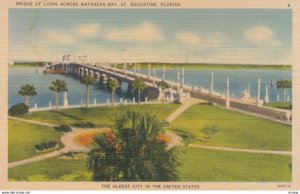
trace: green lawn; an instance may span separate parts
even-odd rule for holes
[[[160,120],[164,120],[176,109],[181,105],[169,104],[151,104],[147,105],[129,105],[125,106],[105,107],[90,108],[87,112],[84,108],[65,109],[59,112],[51,111],[46,111],[34,112],[30,114],[23,116],[23,118],[51,123],[56,124],[73,124],[80,121],[88,121],[93,122],[96,126],[101,127],[106,126],[110,127],[113,123],[115,117],[122,113],[126,112],[128,110],[139,110],[143,112],[150,112],[156,115]]]
[[[92,173],[87,169],[86,163],[86,159],[63,159],[60,157],[56,157],[58,158],[53,158],[22,166],[11,169],[9,169],[9,180],[12,181],[90,181]]]
[[[55,141],[60,142],[60,138],[63,134],[52,129],[54,128],[37,125],[31,124],[24,122],[9,119],[8,122],[8,161],[11,162],[29,158],[33,156],[41,154],[35,151],[35,145],[44,142]],[[61,147],[61,142],[60,145]]]
[[[277,108],[291,110],[292,108],[292,103],[290,102],[275,102],[271,103],[268,103],[264,105],[268,107]]]
[[[235,152],[218,151],[190,148],[189,147],[185,153],[183,147],[179,147],[177,150],[178,158],[181,164],[178,168],[179,176],[179,181],[206,181],[221,181],[258,182],[272,182],[291,181],[291,173],[290,169],[291,157],[289,156],[255,154]],[[14,181],[91,181],[91,173],[87,168],[85,159],[78,159],[66,160],[58,157],[15,168],[9,170],[9,180]]]
[[[185,153],[182,147],[178,149],[178,157],[182,165],[179,168],[179,177],[181,181],[220,181],[253,182],[280,182],[291,181],[291,169],[290,171],[291,156],[287,156],[267,154],[256,154],[236,152],[217,151],[192,148],[188,148],[187,152]]]
[[[286,125],[248,115],[217,107],[205,105],[195,105],[182,114],[171,124],[170,128],[186,131],[194,135],[199,139],[204,139],[201,130],[206,124],[217,126],[218,130],[214,137],[209,140],[206,145],[241,148],[271,150],[291,150],[292,139],[292,133],[291,126]],[[200,141],[196,142],[200,144]]]

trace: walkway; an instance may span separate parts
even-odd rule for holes
[[[34,124],[45,126],[50,127],[54,127],[59,125],[57,125],[51,124],[43,122],[36,121],[32,120],[24,119],[16,117],[8,116],[9,120],[10,119],[16,120],[29,123]]]
[[[59,150],[48,153],[33,157],[27,159],[21,160],[14,162],[12,162],[8,164],[8,168],[12,168],[25,165],[28,164],[29,164],[43,160],[59,156],[63,154],[63,149]]]
[[[184,112],[190,107],[195,104],[202,102],[200,101],[205,102],[205,101],[199,99],[193,98],[186,98],[183,100],[183,104],[170,115],[166,120],[170,123],[173,121],[180,115]]]

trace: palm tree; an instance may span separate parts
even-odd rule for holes
[[[140,96],[141,90],[145,89],[146,87],[146,85],[142,79],[138,78],[136,78],[132,83],[132,87],[136,90],[138,91],[138,104],[140,104]]]
[[[29,96],[36,96],[37,94],[35,87],[31,85],[27,84],[22,86],[21,86],[19,91],[18,94],[22,96],[25,96],[25,103],[28,107],[29,103]]]
[[[80,79],[81,84],[85,84],[86,86],[86,109],[88,109],[89,105],[89,87],[90,85],[94,85],[96,83],[96,79],[93,77],[89,75],[84,75],[81,79],[81,81]]]
[[[292,86],[292,81],[290,80],[278,80],[276,84],[276,86],[278,89],[282,88],[283,90],[283,101],[285,101],[286,97],[286,88],[291,88]]]
[[[177,179],[177,173],[176,169],[179,164],[175,156],[174,149],[167,149],[167,139],[163,133],[162,126],[158,121],[157,116],[142,112],[127,112],[115,119],[115,127],[113,131],[106,132],[103,137],[94,138],[93,148],[88,154],[88,167],[93,173],[93,180],[96,181],[173,181]]]
[[[163,80],[162,81],[157,83],[157,85],[161,90],[163,93],[166,91],[164,90],[170,88],[170,85],[166,82]],[[163,96],[164,99],[164,94]]]
[[[56,111],[58,111],[59,100],[59,96],[61,92],[67,91],[67,86],[64,80],[54,80],[56,81],[52,81],[50,86],[49,88],[50,90],[55,92],[56,94]]]
[[[115,79],[110,79],[107,83],[109,88],[112,90],[112,105],[114,105],[115,90],[119,87],[119,82]]]

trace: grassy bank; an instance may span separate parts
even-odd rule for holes
[[[151,63],[151,68],[160,69],[161,69],[165,66],[168,69],[177,69],[181,68],[190,69],[200,69],[207,70],[205,69],[220,70],[232,70],[237,69],[235,70],[244,69],[268,69],[273,70],[271,69],[278,70],[291,70],[291,66],[289,65],[251,65],[231,64],[202,64],[204,63],[195,64],[189,63],[191,64],[181,63]],[[141,69],[148,69],[148,63],[139,63]],[[123,64],[119,64],[118,63],[117,68],[123,69]],[[127,66],[128,69],[133,69],[135,65]]]
[[[278,108],[282,109],[291,110],[292,108],[292,103],[290,102],[274,102],[270,103],[264,104],[265,106],[274,108]]]
[[[209,140],[205,145],[209,145],[240,148],[270,150],[291,150],[291,144],[292,133],[291,126],[286,125],[263,119],[222,108],[206,105],[195,105],[182,114],[171,124],[171,128],[188,132],[196,136],[197,139],[204,139],[204,134],[200,131],[205,125],[216,126],[218,130],[214,137]],[[196,141],[196,143],[201,143],[200,141]]]
[[[9,170],[8,174],[9,178],[9,181],[67,181],[91,181],[91,172],[87,168],[85,159],[64,159],[60,157],[55,157],[57,158],[53,158],[41,161],[23,166],[17,167]]]
[[[291,156],[287,156],[266,154],[255,154],[236,152],[217,151],[192,148],[188,148],[185,154],[183,147],[179,148],[178,156],[182,165],[179,169],[179,176],[181,181],[224,181],[229,182],[233,181],[240,182],[278,182],[291,181],[291,171],[290,167],[291,161]]]
[[[219,181],[258,182],[269,182],[274,181],[276,182],[291,181],[291,173],[290,169],[291,157],[278,155],[255,154],[235,152],[218,151],[190,148],[185,152],[183,147],[177,147],[177,153],[178,159],[181,165],[178,167],[179,181]],[[91,177],[92,173],[87,169],[86,160],[84,159],[63,159],[58,157],[15,168],[9,170],[9,180],[12,181],[92,181]]]
[[[158,119],[165,120],[174,110],[181,105],[169,104],[150,104],[148,105],[129,105],[123,106],[105,107],[101,107],[91,108],[87,110],[83,108],[65,109],[58,112],[52,111],[46,111],[34,112],[30,114],[23,116],[23,118],[55,124],[66,124],[70,125],[82,121],[87,122],[85,121],[93,122],[96,126],[101,127],[109,127],[113,124],[115,117],[129,110],[139,110],[143,112],[149,112],[157,115]]]
[[[34,145],[45,142],[54,141],[60,143],[60,147],[62,146],[60,142],[60,138],[63,133],[55,131],[53,128],[38,125],[30,124],[25,122],[13,120],[9,119],[8,124],[8,161],[11,162],[20,160],[46,153],[36,152]]]

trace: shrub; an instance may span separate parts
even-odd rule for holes
[[[56,127],[53,127],[58,131],[64,132],[68,132],[72,130],[68,125],[63,125],[65,124],[61,125]]]
[[[50,142],[44,142],[40,144],[35,145],[36,150],[39,151],[46,151],[50,149],[55,148],[57,146],[57,142],[53,141],[48,141]]]
[[[218,132],[218,128],[217,127],[213,125],[214,126],[206,125],[201,129],[202,134],[203,133],[204,134],[206,139],[208,139],[212,138],[215,134],[216,133]]]
[[[79,128],[95,128],[95,124],[94,124],[91,122],[79,122],[72,125]]]
[[[198,104],[203,105],[210,105],[210,106],[214,105],[214,103],[209,101],[207,102],[201,102]]]
[[[19,104],[14,105],[10,107],[8,111],[8,115],[13,116],[18,116],[23,115],[27,113],[28,113],[29,109],[29,107],[23,103],[19,103]]]

